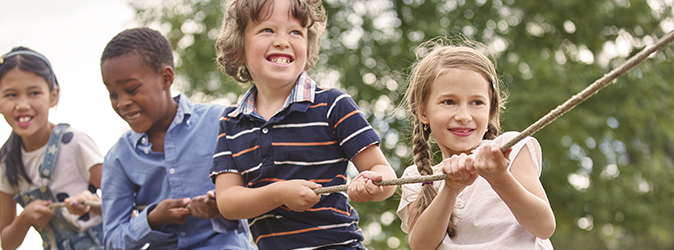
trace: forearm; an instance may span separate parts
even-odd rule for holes
[[[283,195],[275,187],[275,183],[263,187],[253,188],[249,188],[241,186],[233,186],[221,192],[219,191],[216,193],[217,197],[218,208],[223,217],[230,220],[235,220],[253,218],[263,214],[283,205],[283,201],[279,197]]]
[[[491,186],[506,204],[509,208],[519,223],[526,229],[537,237],[542,239],[546,239],[550,237],[554,231],[556,226],[553,212],[548,202],[526,190],[511,174],[506,174],[502,180],[490,182]]]
[[[455,205],[457,194],[453,194],[445,187],[433,200],[429,206],[422,213],[414,223],[410,225],[409,236],[410,249],[435,249],[440,245],[446,234],[450,221],[452,212]]]
[[[32,225],[25,220],[22,215],[20,215],[8,225],[2,228],[1,234],[1,238],[0,242],[2,243],[2,249],[15,249],[19,247],[22,243],[27,233]]]
[[[157,231],[152,231],[149,225],[147,215],[147,207],[143,212],[139,213],[136,217],[132,218],[130,214],[118,211],[124,215],[113,218],[108,217],[104,218],[105,241],[106,249],[139,249],[146,243],[159,242],[167,240],[174,235]],[[105,214],[110,211],[106,211]]]
[[[371,171],[376,172],[382,175],[384,180],[392,179],[396,179],[397,178],[396,174],[391,167],[390,167],[386,165],[377,165],[373,167],[372,167]],[[397,186],[391,185],[387,186],[382,186],[383,190],[383,192],[374,199],[372,200],[376,201],[379,201],[387,199],[395,193]]]

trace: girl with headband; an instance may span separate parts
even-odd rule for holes
[[[44,249],[103,249],[102,221],[99,208],[82,205],[84,201],[100,201],[100,198],[93,194],[100,185],[103,157],[98,148],[90,137],[64,123],[56,125],[48,121],[49,110],[57,104],[59,96],[59,86],[50,63],[43,55],[24,47],[18,47],[0,57],[0,111],[8,124],[13,128],[7,141],[0,150],[0,224],[2,249],[15,249],[21,245],[31,225],[42,235]],[[64,201],[66,208],[55,208],[50,204]],[[16,203],[22,204],[23,211],[17,215]]]

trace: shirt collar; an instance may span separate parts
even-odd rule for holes
[[[185,95],[181,93],[173,98],[174,101],[178,103],[178,107],[173,122],[176,125],[183,123],[185,123],[188,127],[190,124],[189,118],[193,112],[194,106],[190,101]],[[140,143],[140,145],[145,145],[149,142],[148,137],[145,132],[141,133],[136,132],[131,129],[131,140],[136,144],[133,146],[138,147]],[[172,123],[171,127],[174,125]]]
[[[305,71],[303,71],[295,85],[288,96],[284,105],[280,110],[283,110],[295,102],[314,102],[316,82],[309,77]],[[247,91],[242,100],[235,110],[231,112],[226,116],[231,117],[235,117],[241,114],[249,117],[255,110],[255,99],[257,95],[257,89],[255,85]]]

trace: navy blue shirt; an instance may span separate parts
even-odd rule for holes
[[[255,111],[254,104],[257,91],[254,86],[248,91],[240,105],[226,109],[220,123],[220,132],[216,146],[211,173],[213,180],[219,173],[237,173],[241,175],[246,187],[260,187],[279,181],[295,179],[303,179],[318,183],[326,187],[347,183],[346,169],[349,161],[368,146],[379,143],[379,137],[366,120],[351,97],[338,89],[326,89],[318,87],[315,82],[303,73],[288,98],[284,107],[267,121]],[[319,202],[304,212],[296,212],[282,206],[257,217],[249,219],[249,225],[255,241],[260,249],[331,248],[364,248],[360,241],[364,240],[361,230],[358,226],[358,214],[348,203],[348,199],[345,193],[333,193],[322,196]]]

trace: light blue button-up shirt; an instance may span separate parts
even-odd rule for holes
[[[179,105],[176,115],[165,135],[164,153],[152,151],[148,136],[144,133],[137,133],[132,130],[126,132],[107,154],[104,161],[101,189],[103,202],[102,207],[106,249],[139,249],[148,242],[151,249],[254,249],[249,241],[248,227],[245,221],[230,221],[220,217],[209,220],[190,217],[186,223],[163,226],[158,230],[151,230],[147,220],[147,215],[159,202],[165,199],[194,198],[216,188],[208,177],[219,127],[219,120],[225,107],[208,104],[192,104],[186,96],[181,95],[174,98]],[[132,218],[133,206],[149,206],[136,216]]]

